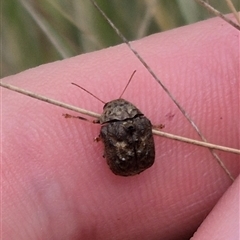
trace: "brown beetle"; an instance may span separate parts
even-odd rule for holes
[[[104,144],[104,155],[110,168],[114,174],[124,176],[129,176],[138,174],[153,165],[155,157],[155,150],[152,132],[152,123],[143,115],[139,109],[129,102],[123,99],[117,99],[105,104],[100,119],[101,126],[100,137]]]
[[[122,176],[132,176],[140,173],[153,165],[155,157],[155,149],[151,122],[144,116],[140,110],[131,103],[121,98],[133,76],[136,71],[134,71],[120,97],[120,98],[106,103],[82,87],[74,83],[73,84],[79,87],[93,96],[105,104],[103,108],[103,112],[99,118],[93,122],[102,124],[100,134],[97,140],[101,140],[104,144],[104,155],[110,168],[114,174]],[[65,113],[65,117],[72,117]],[[85,118],[79,117],[81,119]]]

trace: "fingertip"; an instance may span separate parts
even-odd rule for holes
[[[211,239],[215,240],[228,239],[239,239],[239,176],[225,193],[210,213],[206,218],[192,238],[193,240],[204,239]]]

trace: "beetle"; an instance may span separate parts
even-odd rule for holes
[[[138,174],[153,165],[155,157],[155,149],[152,131],[152,125],[149,119],[144,116],[140,110],[131,103],[123,99],[117,99],[104,104],[103,111],[99,120],[102,126],[100,132],[100,140],[102,140],[104,144],[104,155],[110,168],[114,174],[124,176],[129,176]]]
[[[95,123],[101,124],[101,128],[99,137],[95,139],[98,141],[102,141],[104,145],[104,155],[110,168],[114,174],[122,176],[132,176],[140,173],[153,165],[155,158],[155,148],[152,130],[152,125],[151,123],[138,108],[131,103],[121,98],[136,71],[136,69],[132,74],[127,84],[119,98],[106,103],[82,87],[72,82],[73,85],[77,86],[104,103],[103,111],[99,119],[92,121]],[[65,117],[71,117],[71,116],[65,113]],[[76,117],[84,120],[88,120],[81,117]]]

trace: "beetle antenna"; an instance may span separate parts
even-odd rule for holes
[[[96,99],[103,103],[103,104],[107,104],[105,102],[90,92],[84,88],[75,83],[70,83],[78,87],[88,93]]]
[[[124,93],[131,81],[133,77],[136,72],[136,71],[135,69],[130,78],[131,79],[129,79],[127,84],[124,89],[119,98],[120,99]]]

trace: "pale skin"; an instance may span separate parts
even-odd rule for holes
[[[103,145],[92,140],[99,135],[100,126],[72,118],[68,119],[63,118],[62,113],[78,114],[1,88],[2,94],[2,150],[2,239],[9,239],[188,239],[195,233],[193,239],[237,239],[239,222],[238,178],[231,187],[232,182],[213,157],[208,149],[155,136],[156,154],[155,165],[135,177],[116,177],[109,169],[103,156]],[[238,32],[220,19],[214,19],[149,37],[133,43],[135,47],[183,106],[210,142],[239,149],[239,104],[238,100],[239,73]],[[74,82],[84,87],[105,101],[117,99],[133,71],[138,70],[123,97],[134,104],[155,124],[165,124],[164,131],[192,138],[199,139],[197,134],[165,93],[124,44],[116,47],[41,66],[4,79],[3,81],[49,97],[100,113],[104,105],[69,83]],[[239,175],[239,155],[217,151],[219,155],[235,178]]]

